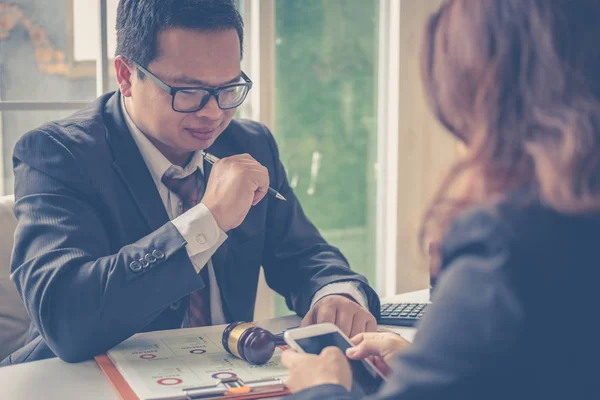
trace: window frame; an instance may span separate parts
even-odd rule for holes
[[[398,246],[398,208],[399,192],[398,171],[399,165],[398,160],[400,104],[400,59],[399,55],[400,41],[401,0],[379,0],[378,83],[377,165],[376,170],[377,177],[376,244],[376,289],[381,297],[397,295],[398,287],[399,258],[397,250]]]

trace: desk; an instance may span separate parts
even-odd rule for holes
[[[13,399],[78,400],[84,398],[88,400],[119,400],[119,397],[94,361],[90,361],[74,364],[69,364],[57,358],[0,368],[0,398],[13,400]],[[295,315],[263,321],[258,324],[274,332],[280,331],[288,327],[298,325],[299,319]],[[383,299],[382,302],[405,301],[410,302],[429,301],[429,290],[422,290]],[[415,331],[413,328],[386,327],[400,333],[411,341]]]

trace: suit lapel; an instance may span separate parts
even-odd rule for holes
[[[107,102],[105,110],[105,123],[107,127],[107,138],[111,146],[114,157],[113,165],[123,180],[150,229],[154,231],[169,221],[169,218],[152,177],[134,140],[127,126],[121,111],[121,95],[118,90],[113,97]]]

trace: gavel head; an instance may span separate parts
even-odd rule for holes
[[[235,322],[228,325],[224,331],[222,337],[222,345],[229,354],[253,364],[260,365],[269,361],[278,345],[283,343],[282,339],[266,330],[255,325],[249,322]]]

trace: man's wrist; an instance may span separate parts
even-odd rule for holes
[[[210,213],[218,226],[223,232],[226,232],[230,230],[223,222],[220,214],[218,206],[216,204],[212,204],[203,200],[200,204],[203,204]]]
[[[358,304],[359,304],[357,300],[355,298],[348,294],[344,293],[330,293],[332,294],[327,294],[319,298],[314,302],[314,306],[315,305],[322,300],[328,297],[336,296],[340,296],[348,299]]]
[[[342,281],[340,282],[335,282],[325,285],[314,294],[312,299],[310,308],[314,307],[317,302],[326,297],[332,295],[342,295],[352,300],[364,308],[368,310],[368,301],[363,291],[360,287],[360,283],[355,281]]]

